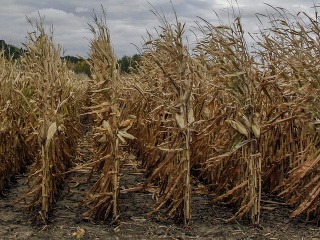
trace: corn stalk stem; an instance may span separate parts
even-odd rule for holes
[[[48,210],[49,204],[49,191],[50,172],[48,160],[48,150],[44,145],[44,141],[41,145],[42,161],[42,172],[43,174],[41,187],[42,189],[42,209],[41,207],[42,216],[45,220],[46,219],[48,218],[48,214],[49,208]]]
[[[119,213],[118,201],[119,193],[119,164],[120,166],[119,159],[119,144],[118,131],[119,131],[118,127],[120,114],[118,114],[118,100],[119,98],[117,90],[118,90],[118,86],[115,68],[115,60],[116,59],[112,58],[112,63],[113,65],[111,75],[112,94],[111,92],[112,97],[111,104],[112,102],[112,107],[114,111],[114,115],[112,117],[113,137],[112,139],[113,143],[112,142],[113,160],[113,176],[112,180],[113,190],[113,206],[112,204],[113,212],[112,217],[115,222],[118,217]]]
[[[257,227],[260,223],[260,214],[261,192],[261,158],[259,153],[258,152],[258,141],[259,140],[255,139],[251,142],[251,151],[250,164],[249,168],[250,170],[250,193],[250,199],[254,199],[253,205],[251,209],[251,218],[252,224]]]
[[[183,163],[184,171],[184,191],[183,189],[184,195],[184,223],[185,225],[189,225],[191,218],[191,197],[190,176],[190,129],[188,115],[189,117],[189,98],[186,98],[185,101],[182,106],[183,109],[184,123],[185,128],[184,133],[184,148],[183,152],[184,156],[184,165]]]
[[[116,220],[119,212],[118,211],[118,203],[119,185],[119,158],[118,154],[119,148],[119,140],[117,136],[117,132],[116,130],[113,140],[114,140],[113,145],[113,173],[113,197],[113,220]]]

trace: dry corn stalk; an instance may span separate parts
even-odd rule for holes
[[[142,63],[137,81],[132,87],[138,100],[143,107],[138,108],[133,105],[133,109],[126,110],[131,114],[136,115],[136,122],[133,127],[134,135],[138,138],[133,144],[139,153],[144,165],[148,168],[149,181],[159,184],[160,190],[157,201],[151,213],[161,210],[165,204],[169,204],[166,210],[167,217],[182,220],[185,224],[189,224],[191,219],[191,188],[190,184],[191,154],[190,149],[191,135],[193,120],[193,85],[194,76],[192,72],[192,63],[187,48],[183,42],[184,24],[182,24],[176,19],[175,25],[169,24],[165,18],[156,12],[155,13],[162,25],[161,27],[162,31],[156,39],[151,37],[146,43],[146,51],[142,59]]]
[[[77,127],[79,123],[81,97],[84,97],[82,93],[86,85],[79,87],[73,78],[73,74],[68,70],[66,66],[61,60],[60,56],[61,48],[56,48],[52,42],[52,38],[47,35],[43,26],[43,17],[35,21],[35,31],[29,34],[30,43],[27,47],[27,51],[21,59],[21,68],[23,72],[23,77],[22,81],[24,85],[24,90],[16,90],[22,97],[27,108],[30,112],[31,128],[29,133],[30,137],[26,140],[28,147],[35,152],[35,160],[30,170],[29,179],[31,183],[29,191],[17,201],[26,200],[28,209],[36,211],[35,222],[46,221],[49,219],[49,211],[56,198],[59,187],[64,180],[67,169],[73,165],[72,161],[75,156],[76,139],[78,134]],[[73,94],[78,94],[76,98]],[[29,23],[33,23],[31,19]]]
[[[96,141],[98,144],[98,150],[94,160],[99,160],[95,167],[96,170],[101,170],[100,178],[94,185],[82,201],[82,205],[90,203],[91,207],[83,216],[89,218],[97,220],[105,220],[111,216],[113,221],[118,220],[119,214],[119,208],[118,204],[119,192],[119,188],[120,146],[126,144],[126,141],[136,139],[126,131],[131,127],[132,123],[131,119],[123,119],[120,108],[119,101],[119,74],[116,68],[117,61],[112,48],[109,32],[106,22],[106,12],[102,8],[103,16],[99,19],[95,14],[94,19],[94,25],[90,25],[90,29],[94,36],[94,38],[91,42],[90,64],[95,82],[95,86],[93,86],[92,97],[99,104],[89,108],[88,114],[95,114],[97,126],[96,129]]]
[[[29,164],[32,157],[30,150],[29,152],[25,142],[28,136],[29,128],[30,127],[27,122],[29,113],[25,108],[23,97],[16,92],[16,88],[22,90],[21,77],[20,71],[12,59],[7,60],[4,56],[4,52],[0,52],[0,64],[1,68],[0,73],[0,87],[1,91],[0,104],[0,161],[0,195],[2,195],[4,188],[9,186],[11,182],[15,180],[15,175],[24,170],[27,164]]]
[[[281,148],[286,148],[281,153],[284,164],[284,176],[278,184],[273,190],[283,197],[292,205],[296,207],[291,216],[295,217],[307,212],[308,217],[315,216],[318,222],[320,218],[319,209],[319,200],[320,195],[319,186],[319,170],[318,143],[319,143],[317,122],[319,118],[318,100],[319,90],[319,83],[318,79],[319,73],[319,42],[312,36],[319,36],[320,30],[318,20],[317,9],[315,6],[315,14],[312,16],[305,13],[294,15],[283,9],[272,7],[276,14],[267,16],[272,22],[268,31],[273,34],[269,35],[261,31],[261,38],[259,42],[261,49],[260,55],[263,63],[269,66],[270,73],[279,84],[279,88],[282,94],[282,104],[290,107],[290,109],[283,113],[273,122],[278,122],[278,126],[286,131],[278,137],[280,141]],[[268,176],[276,176],[275,171]],[[286,121],[280,121],[282,117]]]

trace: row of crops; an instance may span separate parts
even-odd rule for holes
[[[19,62],[13,62],[5,59],[2,52],[1,57],[1,79],[0,83],[1,95],[0,102],[1,110],[0,119],[1,117],[0,193],[14,179],[15,175],[23,171],[28,167],[28,180],[29,190],[17,202],[23,201],[28,209],[37,213],[35,218],[36,222],[48,218],[48,214],[52,205],[55,201],[58,191],[65,178],[65,172],[72,166],[79,132],[81,108],[86,96],[87,83],[77,78],[60,59],[61,50],[60,46],[55,47],[51,38],[45,32],[42,19],[33,23],[36,31],[28,35],[30,43],[27,47],[27,53],[23,55]]]
[[[61,185],[67,178],[66,172],[73,168],[77,140],[81,133],[81,118],[89,114],[94,123],[96,149],[93,161],[85,164],[101,175],[80,203],[85,208],[84,217],[96,220],[118,219],[121,209],[119,205],[121,154],[124,147],[134,153],[147,171],[145,184],[136,189],[142,190],[151,185],[157,187],[155,204],[149,214],[160,212],[171,218],[189,224],[192,216],[191,200],[192,196],[191,178],[197,178],[208,187],[213,202],[226,204],[238,209],[230,220],[238,220],[248,216],[254,225],[260,225],[261,203],[264,196],[277,196],[292,207],[292,218],[303,216],[320,221],[320,164],[318,127],[319,123],[319,70],[319,19],[306,14],[292,15],[284,10],[274,8],[277,14],[267,16],[271,26],[262,30],[256,40],[256,52],[248,51],[240,18],[236,17],[230,25],[216,26],[204,20],[198,23],[198,40],[194,49],[189,49],[185,36],[185,25],[176,18],[175,22],[169,23],[164,16],[155,12],[161,25],[157,34],[147,39],[139,67],[132,75],[119,75],[116,57],[113,52],[104,10],[101,18],[95,16],[91,28],[94,37],[90,42],[89,62],[93,79],[82,80],[71,72],[60,59],[60,48],[53,45],[52,38],[46,34],[40,21],[35,23],[36,31],[29,35],[28,50],[19,62],[13,63],[1,57],[1,83],[0,116],[1,120],[0,191],[18,174],[29,166],[29,191],[17,201],[25,201],[28,208],[35,213],[37,221],[46,220]]]

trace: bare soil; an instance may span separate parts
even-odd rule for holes
[[[63,188],[52,212],[51,221],[48,225],[36,226],[31,223],[31,217],[21,206],[12,204],[27,190],[26,181],[26,174],[17,176],[17,182],[8,189],[0,199],[0,239],[77,239],[103,239],[222,239],[263,239],[274,240],[279,239],[284,240],[301,239],[320,240],[320,227],[313,223],[306,223],[302,220],[289,220],[290,209],[280,204],[270,201],[263,201],[262,222],[260,228],[254,228],[247,220],[232,223],[224,221],[232,216],[232,209],[226,207],[214,205],[208,193],[204,191],[202,185],[193,178],[192,217],[192,224],[188,227],[163,219],[158,215],[150,217],[146,216],[154,202],[152,192],[129,192],[120,194],[121,215],[117,224],[103,223],[95,223],[83,220],[80,216],[83,209],[79,208],[78,204],[94,182],[87,180],[89,172],[84,171],[68,174],[68,181]],[[124,154],[123,164],[121,169],[121,189],[125,190],[136,186],[145,181],[144,171],[132,155]],[[92,133],[88,130],[79,142],[79,153],[77,157],[79,162],[88,162],[93,154],[93,149],[91,143]]]

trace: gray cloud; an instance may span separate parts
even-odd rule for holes
[[[149,0],[150,4],[145,0],[110,0],[106,1],[92,0],[90,1],[66,0],[44,0],[40,1],[34,0],[0,0],[0,21],[2,24],[0,28],[0,39],[4,39],[7,42],[19,46],[26,41],[27,32],[32,30],[28,24],[25,16],[31,17],[37,17],[39,13],[45,16],[46,22],[46,26],[54,25],[54,39],[56,44],[61,44],[66,51],[65,55],[80,55],[85,56],[88,49],[89,42],[88,41],[91,37],[87,23],[92,21],[93,8],[99,14],[102,2],[107,10],[107,20],[116,54],[120,57],[125,54],[131,55],[137,52],[135,46],[130,43],[133,43],[141,47],[142,37],[146,35],[146,30],[152,30],[160,24],[157,19],[150,10],[152,6],[160,12],[164,13],[169,21],[174,19],[172,5],[169,0]],[[195,26],[194,22],[199,16],[213,23],[218,23],[218,20],[213,11],[214,10],[218,12],[222,20],[228,22],[228,14],[223,10],[229,6],[228,1],[222,0],[172,0],[175,9],[181,21],[185,21],[188,28]],[[313,0],[291,0],[290,2],[285,0],[238,0],[234,7],[240,9],[245,30],[252,32],[258,30],[258,22],[254,13],[265,13],[267,9],[273,11],[262,2],[267,2],[275,6],[284,7],[291,11],[303,11],[312,12]],[[194,38],[191,32],[187,30],[187,37],[192,42]]]

